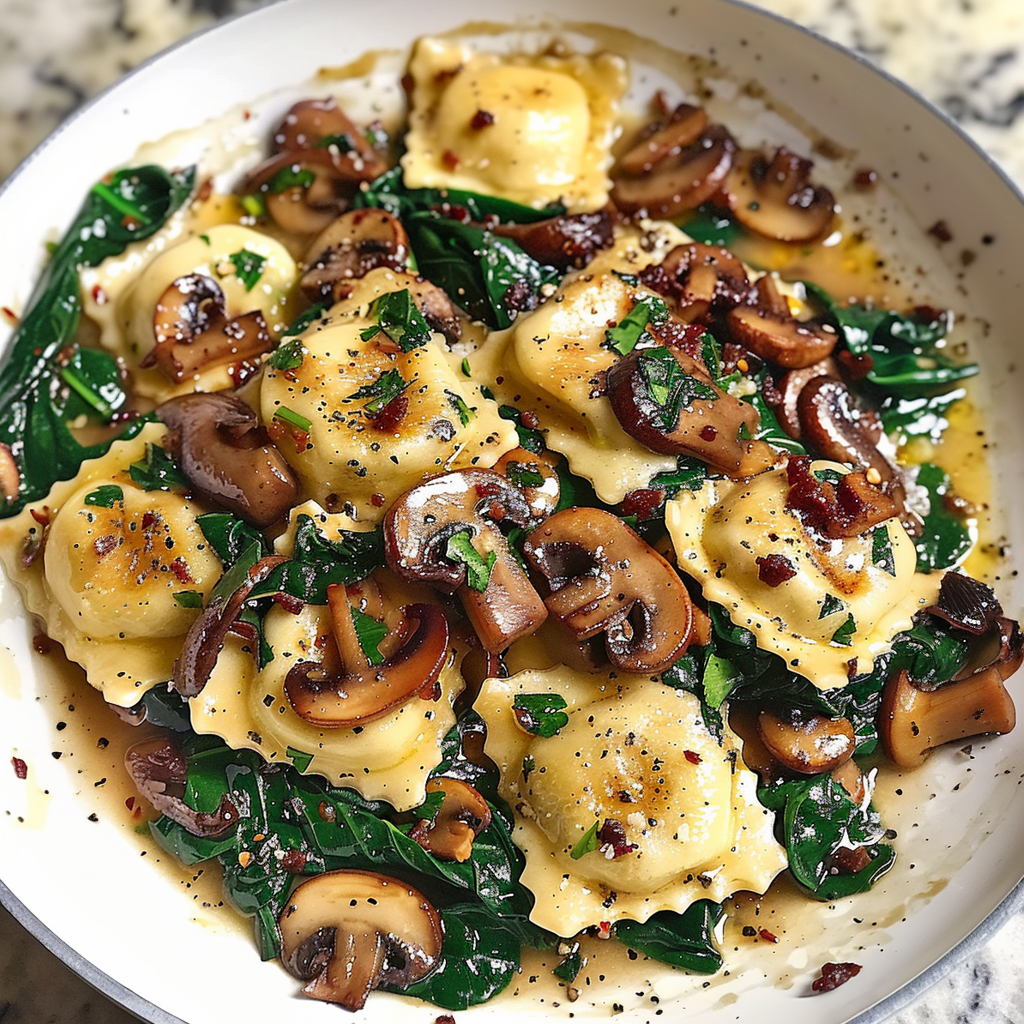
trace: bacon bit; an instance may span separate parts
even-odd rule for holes
[[[302,454],[310,445],[309,432],[300,430],[291,430],[290,433],[296,452]]]
[[[481,130],[494,124],[495,120],[493,113],[479,108],[473,116],[470,123],[471,128],[476,131]]]
[[[385,501],[385,496],[380,493],[374,493],[370,499],[372,507],[379,508],[384,507]]]
[[[666,495],[665,491],[653,488],[635,489],[627,494],[620,505],[620,511],[623,516],[635,516],[640,521],[646,521],[654,518],[664,503]]]
[[[94,548],[96,553],[99,558],[103,558],[114,550],[117,546],[117,541],[114,535],[105,535],[94,540]]]
[[[705,442],[713,442],[718,434],[718,430],[713,425],[707,424],[701,430],[699,435]]]
[[[861,965],[849,962],[827,962],[821,968],[821,977],[812,982],[812,989],[816,992],[827,992],[836,989],[860,973]]]
[[[108,300],[107,294],[100,284],[95,284],[91,290],[91,296],[96,305],[104,305]]]
[[[758,568],[758,577],[760,581],[773,588],[778,586],[797,575],[797,571],[789,560],[783,555],[775,553],[755,559]]]
[[[302,599],[286,593],[275,593],[272,598],[273,602],[291,614],[297,614],[302,611],[305,603]]]
[[[446,149],[443,153],[441,159],[442,165],[448,170],[452,171],[457,170],[460,164],[460,159],[451,149]]]
[[[629,854],[637,849],[637,845],[627,842],[625,831],[621,822],[615,819],[607,819],[597,833],[597,838],[601,844],[599,850],[606,855],[610,852],[612,856],[610,859],[616,859]]]
[[[687,761],[691,764],[697,765],[702,763],[702,759],[697,752],[689,750],[685,750],[684,755]]]
[[[807,526],[830,539],[859,536],[872,527],[898,514],[895,504],[886,491],[870,484],[864,471],[856,471],[843,475],[837,484],[817,478],[811,470],[810,456],[801,455],[790,458],[787,468],[789,491],[785,507],[787,511],[796,512]]]
[[[23,759],[16,757],[12,757],[11,761],[16,777],[21,780],[25,780],[27,778],[28,768],[26,763]]]
[[[505,516],[505,508],[498,502],[492,502],[488,507],[485,514],[490,519],[495,522],[501,522]]]
[[[238,855],[238,863],[243,868],[247,868],[252,862],[254,858],[251,852],[247,851],[241,851]]]
[[[871,863],[871,857],[866,847],[859,847],[852,849],[841,847],[831,855],[828,862],[829,866],[844,875],[855,875]]]
[[[262,362],[257,357],[232,364],[227,369],[236,390],[259,372],[262,367]],[[282,375],[287,377],[291,371],[285,371]],[[292,372],[291,380],[296,379]]]
[[[0,309],[0,313],[12,326],[16,326],[19,323],[20,319],[13,309],[7,306],[2,306]]]
[[[779,940],[772,932],[765,928],[758,929],[758,934],[761,939],[767,942],[774,943],[778,943]]]
[[[171,570],[180,582],[184,584],[195,582],[185,559],[179,556],[172,561],[170,565]]]
[[[307,860],[307,854],[300,850],[291,849],[286,851],[281,861],[281,865],[285,871],[294,874],[299,874],[304,870]]]
[[[436,1017],[434,1024],[455,1024],[455,1017],[449,1014],[444,1014]]]
[[[399,394],[382,408],[372,420],[372,425],[375,430],[388,433],[396,430],[407,414],[409,405],[409,397],[404,394]]]

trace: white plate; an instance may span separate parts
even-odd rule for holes
[[[0,663],[0,872],[4,903],[87,979],[149,1020],[219,1024],[227,1012],[234,1020],[338,1021],[337,1009],[297,998],[297,984],[274,964],[260,965],[250,938],[225,910],[205,910],[174,870],[162,869],[99,796],[93,761],[50,755],[58,748],[56,717],[91,745],[100,739],[98,726],[88,733],[31,647],[31,630],[9,585],[3,588]],[[983,365],[998,509],[1013,509],[1024,499],[1024,464],[1018,440],[1024,430],[1017,347],[1024,300],[1024,205],[1010,184],[954,129],[903,88],[847,53],[770,15],[724,0],[688,0],[682,4],[562,0],[559,17],[615,25],[683,51],[713,56],[740,80],[757,79],[801,117],[852,151],[857,165],[874,168],[902,201],[919,232],[944,219],[956,241],[942,248],[923,242],[922,263],[949,260],[932,300],[967,311],[974,355]],[[661,984],[665,997],[657,1007],[646,996],[624,1019],[653,1021],[661,1009],[666,1015],[770,1024],[838,1024],[860,1014],[880,1018],[870,1007],[912,981],[991,916],[1024,873],[1024,815],[1020,811],[1024,737],[1023,732],[973,746],[971,758],[952,750],[934,757],[924,778],[906,780],[897,827],[902,833],[900,864],[871,895],[851,904],[820,908],[805,926],[793,925],[776,947],[760,947],[764,961],[743,961],[708,988],[680,974]],[[321,66],[341,64],[368,49],[398,47],[419,34],[451,28],[479,18],[480,4],[471,0],[382,0],[360,6],[328,0],[286,0],[210,30],[150,63],[96,101],[37,152],[0,194],[0,305],[23,306],[43,257],[43,246],[71,219],[89,185],[113,166],[130,162],[139,145],[282,88],[298,87]],[[472,1019],[595,1016],[584,1002],[556,1007],[523,1001],[473,1010]],[[826,997],[808,998],[810,982],[823,959],[854,960],[864,966],[859,977]],[[431,1019],[431,1008],[379,995],[372,997],[363,1019]],[[997,585],[1009,615],[1019,615],[1024,599],[1024,581],[1007,570]],[[546,16],[549,6],[539,0],[516,0],[500,7],[501,19]],[[1024,527],[1019,518],[1006,523],[1008,552],[1020,550]],[[2,767],[15,755],[29,764],[27,781]],[[252,128],[261,130],[284,108],[278,99]]]

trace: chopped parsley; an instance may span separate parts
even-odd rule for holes
[[[235,269],[236,275],[245,287],[246,291],[251,291],[261,278],[266,264],[266,257],[243,248],[238,252],[232,254],[228,257]]]
[[[565,699],[557,694],[539,693],[541,694],[519,694],[514,698],[512,710],[519,726],[529,733],[545,738],[551,738],[570,721],[564,710],[567,706]]]
[[[426,320],[416,305],[408,289],[386,294],[374,300],[370,308],[370,316],[378,322],[361,333],[362,340],[370,341],[382,332],[405,353],[424,345],[429,341],[431,332]]]
[[[351,399],[366,400],[364,406],[365,411],[371,416],[376,415],[386,406],[408,388],[409,384],[396,369],[390,369],[381,373],[373,383],[362,386],[350,396]]]
[[[469,531],[463,530],[449,537],[444,556],[454,562],[464,565],[466,569],[466,583],[471,589],[481,592],[485,590],[490,580],[492,570],[497,558],[497,552],[491,551],[485,556],[480,554],[472,544],[472,536]]]
[[[587,854],[595,851],[599,849],[601,844],[598,838],[599,825],[599,821],[595,821],[580,840],[576,844],[571,851],[570,855],[573,860],[578,860]]]
[[[114,504],[124,500],[123,489],[117,485],[103,485],[87,494],[84,499],[85,505],[108,508],[112,508]]]
[[[882,525],[875,529],[872,535],[872,562],[884,572],[894,577],[896,576],[895,556],[888,528]]]
[[[714,401],[718,397],[714,388],[685,372],[670,349],[660,346],[640,352],[639,365],[645,387],[653,403],[660,408],[663,430],[670,431],[675,429],[682,410],[698,400]]]
[[[656,297],[650,297],[639,300],[630,312],[614,327],[607,329],[605,333],[607,345],[620,355],[627,355],[632,351],[647,332],[646,328],[649,323],[660,323],[669,315],[664,301]]]

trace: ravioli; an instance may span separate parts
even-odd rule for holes
[[[611,144],[617,135],[615,124],[619,101],[626,88],[626,61],[609,53],[561,56],[484,53],[460,42],[427,37],[418,40],[410,61],[411,109],[402,166],[407,187],[459,188],[495,195],[538,208],[560,200],[572,211],[598,209],[608,201]]]
[[[675,548],[679,568],[699,581],[706,599],[724,606],[733,622],[752,631],[758,646],[784,658],[791,669],[824,690],[845,686],[853,672],[870,672],[876,657],[888,649],[895,634],[911,627],[913,615],[937,599],[942,573],[917,574],[915,545],[897,518],[887,520],[863,536],[831,541],[817,540],[785,506],[789,489],[784,465],[743,482],[709,481],[702,490],[681,493],[666,505],[666,524]],[[775,586],[761,578],[759,561],[774,555],[785,559],[796,574]],[[847,466],[821,461],[811,464],[814,471],[850,472]]]
[[[676,457],[654,452],[627,434],[618,421],[609,402],[600,395],[603,374],[618,356],[607,344],[606,330],[628,314],[638,299],[653,294],[633,281],[633,276],[645,266],[660,262],[671,248],[689,239],[671,224],[648,224],[637,231],[620,231],[613,247],[597,256],[582,273],[568,275],[553,296],[532,313],[520,316],[510,330],[490,339],[472,363],[495,381],[493,388],[500,400],[531,411],[539,420],[548,446],[566,457],[573,472],[591,481],[599,498],[610,505],[620,502],[630,490],[647,487],[654,475],[676,469]]]
[[[283,415],[293,422],[296,416],[311,422],[308,431],[280,441],[282,451],[311,497],[331,512],[345,506],[364,522],[378,522],[399,495],[430,476],[466,466],[489,467],[519,443],[512,422],[500,418],[496,404],[483,396],[479,385],[454,369],[453,358],[439,335],[406,353],[373,332],[377,322],[368,315],[371,302],[380,295],[409,288],[409,277],[379,268],[353,284],[353,295],[300,335],[302,364],[285,370],[266,363],[260,395],[263,420],[269,424]],[[401,419],[383,429],[367,407],[371,397],[358,391],[372,388],[386,374],[397,374],[406,386],[402,394],[408,403]]]
[[[158,443],[165,430],[162,424],[150,424],[133,440],[115,442],[104,456],[84,463],[74,479],[56,484],[45,500],[0,523],[0,550],[7,570],[22,591],[28,609],[43,620],[48,636],[61,643],[70,659],[83,665],[89,681],[112,705],[133,706],[150,687],[169,680],[184,637],[198,611],[177,599],[185,592],[206,596],[221,574],[222,566],[194,520],[207,509],[174,491],[144,491],[131,480],[129,466],[144,459],[148,443]],[[19,556],[27,545],[42,544],[39,554],[28,566]],[[120,496],[109,490],[105,496],[99,488],[118,488]]]
[[[522,882],[536,897],[530,920],[565,937],[592,925],[626,919],[643,922],[660,910],[682,911],[699,899],[721,900],[738,890],[764,891],[787,861],[773,834],[774,816],[756,801],[756,778],[741,762],[738,737],[725,726],[721,743],[707,730],[697,697],[648,677],[610,674],[591,675],[560,666],[547,670],[527,670],[507,679],[487,679],[474,706],[487,723],[486,751],[501,771],[500,792],[515,814],[514,840],[527,857]],[[552,693],[564,699],[566,722],[553,737],[532,735],[517,724],[514,706],[517,696]]]
[[[399,812],[420,805],[426,797],[425,786],[428,774],[441,760],[441,741],[455,723],[453,704],[464,685],[457,666],[463,652],[454,646],[439,678],[440,696],[436,701],[417,697],[382,717],[353,728],[322,729],[305,721],[294,712],[283,689],[286,675],[296,661],[322,660],[325,646],[331,642],[331,619],[326,606],[304,605],[297,613],[275,605],[264,618],[264,635],[275,657],[260,670],[247,644],[238,637],[229,637],[208,683],[199,695],[190,700],[191,723],[196,733],[220,736],[234,749],[251,748],[271,762],[295,762],[303,771],[324,776],[334,784],[353,789],[369,800],[388,800]],[[381,573],[385,588],[394,592],[386,604],[391,607],[407,602],[405,588]]]
[[[156,368],[139,368],[139,364],[155,346],[154,313],[158,301],[173,281],[186,275],[197,274],[213,279],[224,293],[227,317],[232,318],[257,310],[263,314],[271,337],[277,338],[287,329],[296,309],[295,287],[299,270],[287,249],[278,241],[265,234],[237,224],[219,224],[169,244],[140,269],[128,274],[123,263],[131,269],[140,256],[131,252],[120,260],[107,260],[92,276],[90,289],[104,301],[92,300],[87,311],[101,325],[103,345],[125,358],[133,368],[135,391],[158,400],[197,390],[212,391],[235,387],[228,364],[213,365],[179,384],[175,384]]]

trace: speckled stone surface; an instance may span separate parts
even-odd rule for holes
[[[1024,186],[1024,1],[1015,0],[760,0],[760,5],[854,49],[917,90],[955,119],[1019,186]],[[73,109],[143,59],[227,13],[256,6],[254,0],[91,0],[0,0],[0,181]],[[1017,1024],[1024,1019],[1024,914],[1017,914],[944,976],[889,1018],[885,1024]],[[123,1024],[136,1018],[91,989],[0,909],[0,1024]]]

